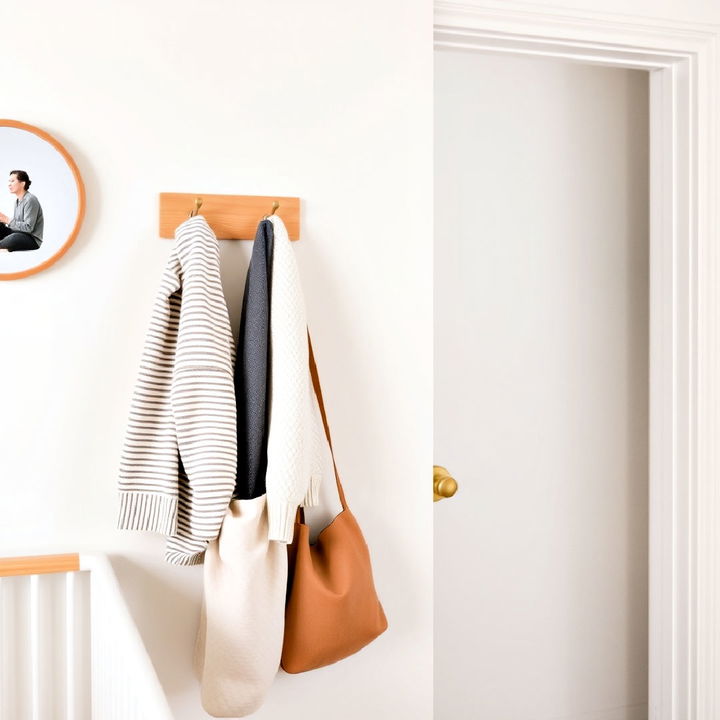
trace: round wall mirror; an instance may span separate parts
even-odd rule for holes
[[[61,144],[47,133],[39,128],[15,120],[0,119],[0,249],[0,280],[16,279],[36,273],[50,266],[68,250],[77,236],[85,212],[85,194],[81,176],[73,159]]]

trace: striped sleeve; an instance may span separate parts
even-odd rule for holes
[[[175,429],[170,408],[170,389],[173,359],[177,339],[180,299],[178,294],[180,283],[178,275],[179,263],[177,256],[172,253],[155,300],[151,321],[146,337],[138,376],[134,391],[120,465],[119,486],[120,501],[118,527],[122,529],[151,531],[169,535],[175,533],[178,499],[178,453]]]
[[[227,308],[220,282],[218,245],[214,236],[195,235],[187,255],[183,258],[183,295],[180,313],[177,348],[171,383],[170,401],[181,464],[180,494],[176,532],[168,539],[165,558],[171,563],[186,565],[201,563],[207,543],[216,538],[232,495],[236,478],[237,450],[236,407],[233,378],[233,344]]]

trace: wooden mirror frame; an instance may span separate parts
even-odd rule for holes
[[[62,144],[44,130],[29,124],[14,120],[0,118],[0,127],[11,127],[29,132],[37,136],[51,145],[59,152],[69,166],[75,181],[78,195],[78,211],[74,225],[67,239],[54,255],[34,267],[22,271],[7,273],[0,273],[0,281],[17,279],[38,273],[52,265],[63,256],[74,242],[78,234],[84,217],[86,204],[85,189],[78,167],[72,157]]]

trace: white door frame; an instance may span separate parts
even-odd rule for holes
[[[653,720],[717,720],[720,716],[720,515],[720,401],[720,252],[718,233],[718,43],[720,28],[631,16],[594,13],[492,0],[479,0],[471,4],[435,1],[435,48],[560,58],[578,62],[647,70],[650,78],[650,430],[649,645],[649,717]]]

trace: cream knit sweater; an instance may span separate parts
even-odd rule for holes
[[[304,300],[293,250],[284,224],[280,218],[274,215],[269,218],[273,224],[274,238],[270,317],[270,391],[266,486],[269,529],[269,539],[287,543],[292,542],[296,512],[299,505],[311,506],[317,504],[322,462],[321,452],[323,435],[322,422],[309,371],[307,324]]]

